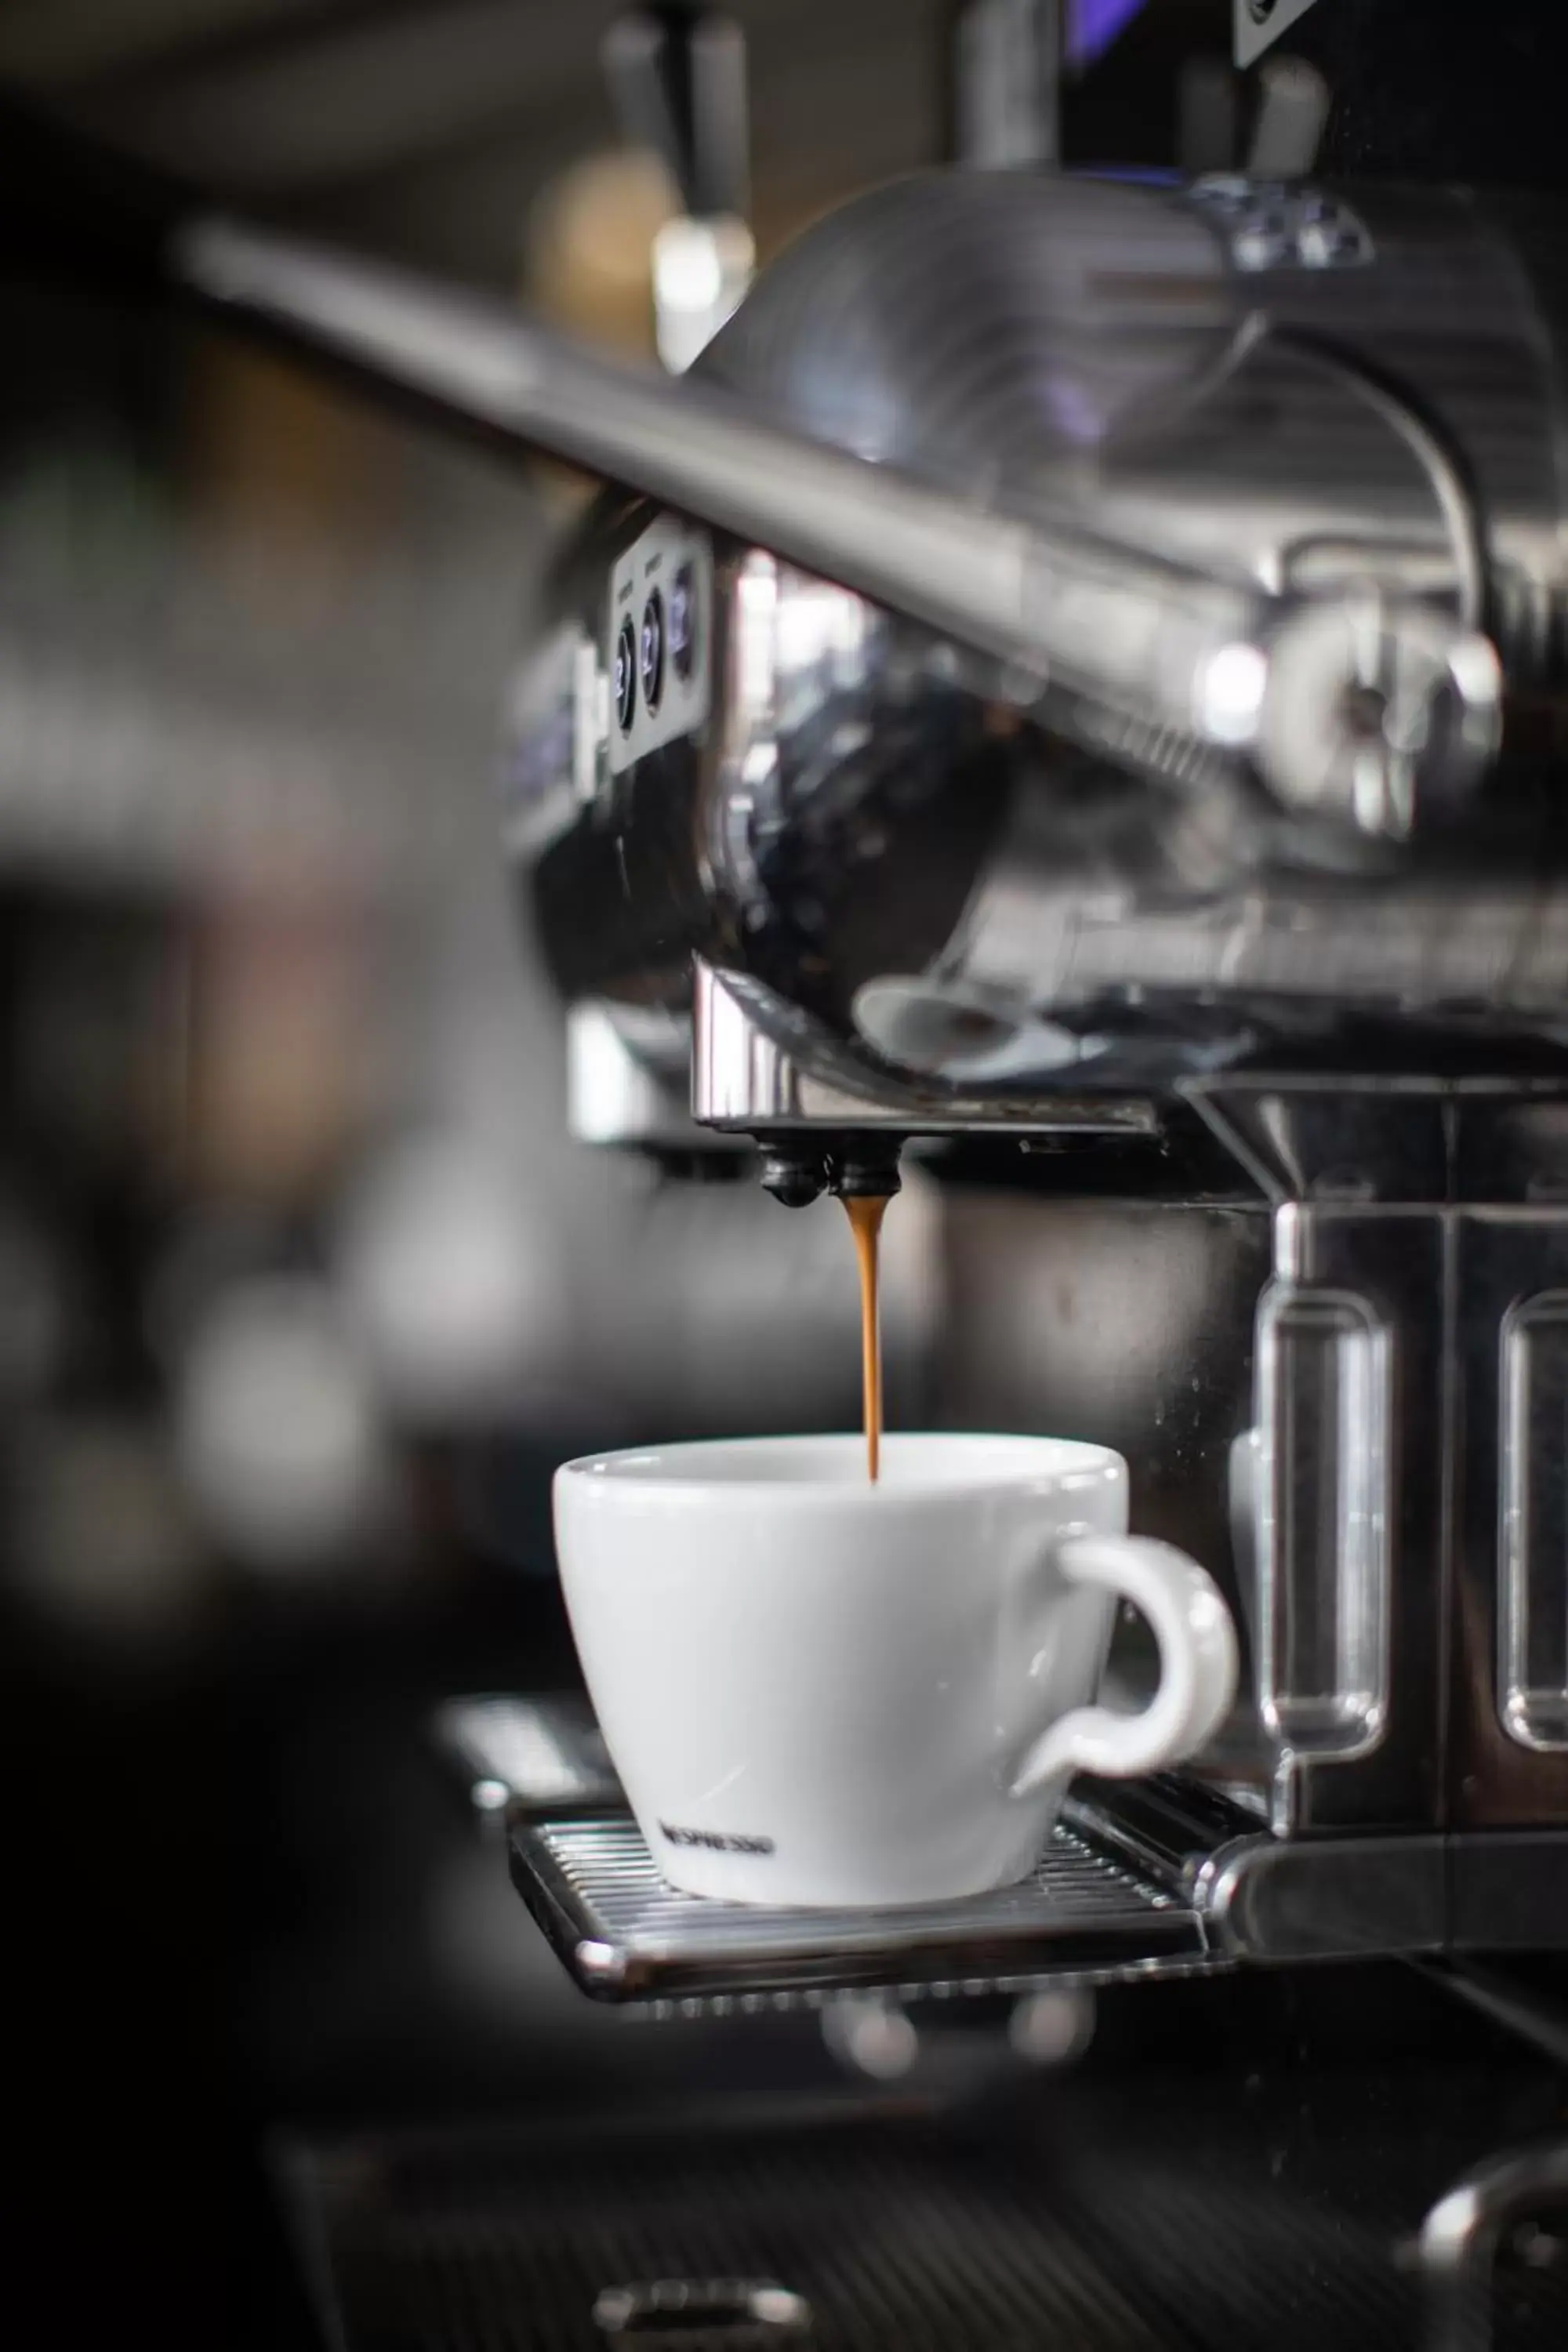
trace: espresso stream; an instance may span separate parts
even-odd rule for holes
[[[868,1475],[872,1482],[879,1480],[882,1412],[882,1384],[879,1282],[879,1240],[883,1218],[889,1203],[888,1196],[845,1198],[844,1204],[851,1227],[858,1265],[861,1310],[863,1387],[863,1411]]]

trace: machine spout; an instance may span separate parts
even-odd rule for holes
[[[798,1139],[770,1139],[763,1149],[759,1178],[764,1190],[784,1206],[808,1206],[827,1191],[846,1201],[871,1198],[886,1200],[902,1189],[900,1163],[904,1139],[901,1136],[847,1136],[834,1144],[803,1136]]]

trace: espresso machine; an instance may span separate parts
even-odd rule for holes
[[[504,1837],[517,1889],[584,1993],[673,2015],[737,2015],[860,1998],[942,2003],[1324,1963],[1412,1962],[1564,2052],[1542,1985],[1568,1950],[1568,200],[1521,100],[1517,175],[1499,171],[1494,96],[1530,72],[1500,32],[1463,91],[1449,28],[1422,47],[1399,6],[1423,99],[1392,122],[1365,0],[1237,1],[1238,62],[1321,40],[1329,103],[1302,153],[1193,177],[1051,170],[1016,152],[879,186],[816,224],[771,264],[679,379],[643,375],[574,349],[510,311],[160,195],[91,210],[203,309],[335,368],[502,453],[542,451],[608,484],[563,544],[514,696],[502,814],[505,851],[564,1009],[573,1126],[586,1145],[651,1153],[676,1177],[727,1171],[804,1214],[826,1194],[894,1190],[902,1165],[998,1220],[1016,1350],[1038,1367],[1039,1425],[1065,1427],[1086,1380],[1085,1429],[1130,1454],[1139,1524],[1180,1537],[1225,1583],[1247,1659],[1234,1717],[1188,1769],[1140,1784],[1079,1784],[1031,1881],[972,1903],[890,1915],[759,1912],[672,1894],[578,1710],[460,1702],[442,1730]],[[1461,2266],[1528,2198],[1563,2185],[1561,2152],[1479,2189],[1428,2251]],[[1082,1251],[1139,1269],[1107,1321]],[[745,2326],[789,2334],[799,2315],[746,2305]],[[602,2318],[611,2336],[647,2326],[658,2302]]]
[[[1081,1789],[1031,1891],[868,1936],[865,1921],[727,1919],[669,1897],[623,1815],[518,1827],[517,1881],[586,1989],[604,1995],[744,1998],[838,1984],[967,1984],[1369,1956],[1541,1953],[1568,1945],[1568,1617],[1563,1452],[1568,1397],[1568,828],[1560,791],[1562,232],[1546,200],[1437,187],[1215,173],[1182,186],[1034,173],[950,172],[878,189],[817,226],[776,261],[662,406],[631,494],[607,491],[557,568],[554,628],[527,672],[507,805],[508,846],[568,1009],[574,1118],[585,1138],[677,1155],[740,1148],[781,1202],[887,1187],[902,1152],[1047,1196],[1159,1204],[1153,1285],[1196,1280],[1204,1306],[1182,1330],[1198,1408],[1166,1417],[1151,1377],[1116,1440],[1158,1485],[1184,1454],[1204,1557],[1219,1555],[1250,1654],[1249,1692],[1208,1759],[1151,1787]],[[1044,1358],[1083,1343],[1047,1317],[1034,1336]]]
[[[29,238],[150,270],[188,299],[498,451],[543,451],[610,484],[568,539],[514,697],[503,842],[566,1012],[574,1124],[586,1142],[648,1150],[679,1171],[733,1157],[787,1205],[893,1183],[902,1153],[1045,1198],[1156,1209],[1195,1307],[1180,1327],[1196,1407],[1155,1417],[1129,1390],[1115,1430],[1227,1586],[1248,1654],[1246,1695],[1213,1754],[1178,1781],[1082,1792],[1035,1890],[879,1941],[858,1923],[690,1920],[691,1949],[625,1822],[523,1822],[513,1845],[519,1880],[587,1989],[607,1996],[762,1998],[850,1982],[954,1984],[1369,1955],[1550,1952],[1568,1948],[1568,816],[1565,812],[1568,229],[1510,38],[1456,63],[1453,9],[1406,56],[1424,163],[1397,150],[1373,54],[1396,12],[1242,4],[1238,60],[1320,23],[1343,44],[1331,110],[1305,110],[1322,165],[1273,176],[949,168],[874,188],[795,239],[679,378],[643,374],[574,347],[509,310],[226,216],[16,121],[5,143],[35,189]],[[1497,163],[1489,89],[1513,99],[1519,187],[1457,184],[1467,124]],[[995,41],[1060,41],[1060,10],[979,9]],[[975,117],[1004,165],[1011,109]],[[1254,146],[1300,164],[1276,123]]]

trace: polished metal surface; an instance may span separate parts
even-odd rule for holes
[[[732,1148],[712,1124],[699,1125],[689,1108],[690,1024],[679,1016],[646,1013],[590,999],[569,1006],[566,1015],[567,1118],[572,1136],[584,1144],[636,1145],[651,1150],[721,1152]]]
[[[1552,1775],[1546,1812],[1568,1806],[1568,1614],[1563,1595],[1568,1530],[1564,1518],[1563,1432],[1568,1422],[1568,1209],[1542,1202],[1496,1207],[1466,1220],[1461,1317],[1468,1339],[1468,1388],[1479,1436],[1490,1439],[1467,1499],[1468,1613],[1482,1613],[1479,1644],[1486,1641],[1489,1596],[1495,1595],[1495,1646],[1491,1660],[1471,1654],[1457,1697],[1460,1721],[1477,1747],[1468,1778],[1493,1791],[1500,1812],[1507,1801],[1502,1790],[1521,1779],[1497,1738],[1500,1731]]]
[[[1377,1948],[1394,1915],[1384,1898],[1356,1928],[1326,1847],[1319,1851],[1319,1924],[1302,1936],[1294,1883],[1266,1878],[1272,1840],[1251,1834],[1246,1805],[1177,1774],[1124,1785],[1083,1780],[1069,1795],[1061,1824],[1034,1881],[975,1902],[895,1914],[775,1912],[688,1898],[665,1885],[630,1815],[590,1709],[576,1696],[535,1699],[497,1695],[450,1701],[432,1727],[438,1750],[458,1770],[479,1820],[509,1830],[512,1880],[570,1974],[595,1997],[695,2008],[785,2006],[868,1989],[938,2000],[1041,1986],[1076,1989],[1150,1973],[1180,1974],[1224,1957],[1318,1958]]]
[[[798,563],[1012,667],[1014,696],[1040,708],[1055,732],[1135,770],[1215,789],[1247,751],[1290,804],[1323,794],[1321,733],[1352,772],[1394,765],[1382,799],[1405,806],[1486,770],[1498,740],[1471,592],[1447,650],[1427,645],[1436,619],[1399,602],[1407,566],[1468,576],[1455,443],[1488,510],[1495,575],[1486,619],[1510,669],[1538,669],[1563,604],[1542,521],[1556,509],[1550,393],[1519,268],[1498,237],[1438,198],[1416,212],[1381,196],[1368,225],[1323,196],[1310,222],[1277,251],[1266,230],[1234,238],[1224,203],[1096,181],[983,173],[917,177],[859,200],[790,247],[702,358],[702,387],[639,379],[486,305],[219,220],[196,223],[176,246],[181,280],[204,299],[423,398],[459,426],[549,449]],[[1324,617],[1293,606],[1344,607],[1347,644],[1369,575],[1387,591],[1380,656],[1351,728],[1332,693],[1303,693],[1323,665]],[[994,351],[986,393],[952,421],[952,340],[930,335],[910,266],[934,282],[985,289],[963,350]],[[1479,381],[1471,346],[1489,330],[1509,357]],[[1269,421],[1264,474],[1247,454],[1260,399]],[[1464,718],[1438,723],[1458,679]]]
[[[793,1912],[695,1901],[664,1885],[624,1803],[556,1799],[534,1763],[510,1804],[512,1879],[568,1970],[595,1998],[693,2006],[763,2007],[872,1987],[948,2000],[1026,1985],[1090,1985],[1212,1967],[1568,1948],[1568,1827],[1511,1841],[1437,1832],[1301,1837],[1273,1834],[1233,1795],[1176,1773],[1140,1783],[1080,1782],[1033,1880],[992,1896],[904,1913]],[[591,1726],[543,1707],[571,1764]],[[487,1701],[506,1708],[512,1733],[536,1713],[528,1703]]]
[[[1412,1834],[1326,1838],[1258,1835],[1218,1849],[1205,1865],[1198,1880],[1200,1906],[1216,1948],[1232,1960],[1272,1964],[1436,1955],[1447,1948],[1447,1850],[1441,1836]]]
[[[514,1884],[581,1989],[600,2000],[760,2005],[822,1998],[837,1989],[887,1986],[934,1998],[1054,1982],[1105,1983],[1201,1969],[1217,1964],[1197,1913],[1157,1877],[1137,1870],[1074,1830],[1060,1826],[1029,1882],[966,1902],[898,1912],[788,1911],[701,1900],[672,1891],[660,1878],[631,1815],[620,1811],[574,1822],[533,1821],[515,1825],[510,1844]]]
[[[1453,1344],[1459,1425],[1454,1504],[1457,1528],[1448,1743],[1452,1815],[1457,1825],[1493,1834],[1552,1830],[1568,1821],[1568,1675],[1565,1553],[1561,1540],[1563,1481],[1563,1398],[1559,1307],[1568,1285],[1568,1201],[1562,1188],[1561,1139],[1568,1101],[1540,1096],[1479,1125],[1468,1154],[1471,1182],[1486,1187],[1482,1200],[1461,1213],[1454,1251]],[[1480,1918],[1489,1904],[1515,1949],[1529,1939],[1529,1914],[1545,1895],[1522,1845],[1511,1860],[1518,1887],[1509,1891],[1510,1859],[1500,1845],[1493,1861],[1479,1853],[1454,1898]]]
[[[1275,1284],[1263,1301],[1258,1404],[1264,1447],[1259,1540],[1262,1716],[1278,1744],[1274,1813],[1278,1828],[1439,1826],[1445,1811],[1442,1738],[1448,1596],[1452,1588],[1448,1503],[1442,1474],[1451,1406],[1445,1346],[1446,1244],[1445,1220],[1415,1208],[1312,1203],[1279,1211]],[[1327,1326],[1337,1361],[1325,1366],[1315,1336],[1292,1348],[1313,1317]],[[1321,1419],[1324,1374],[1329,1418]]]
[[[1551,2219],[1560,2225],[1568,2207],[1568,2140],[1495,2155],[1450,2189],[1430,2211],[1419,2236],[1419,2263],[1428,2303],[1427,2352],[1486,2352],[1492,2340],[1493,2274],[1507,2232]]]
[[[1343,1066],[1391,1067],[1412,1023],[1482,1072],[1503,1046],[1568,1052],[1568,826],[1549,769],[1568,624],[1560,530],[1558,331],[1563,275],[1550,217],[1497,214],[1459,194],[1216,179],[1166,191],[1017,173],[930,174],[874,192],[815,227],[770,267],[698,372],[811,441],[870,458],[881,487],[917,480],[988,528],[1000,516],[1065,545],[1141,549],[1141,566],[1063,571],[1043,667],[840,570],[835,589],[781,537],[729,547],[718,563],[711,625],[719,717],[568,809],[531,869],[566,992],[685,998],[690,952],[754,979],[823,1023],[826,1051],[861,1045],[891,1075],[1020,1096],[1145,1090],[1265,1054],[1283,1064],[1344,1036]],[[604,512],[583,541],[571,611],[591,638],[621,540],[594,550]]]
[[[1056,164],[1060,157],[1060,106],[1068,0],[964,0],[952,27],[956,160],[969,167],[994,170]]]
[[[1568,1289],[1543,1290],[1510,1307],[1503,1325],[1501,1369],[1498,1702],[1509,1735],[1527,1748],[1568,1750],[1568,1622],[1559,1606],[1561,1565],[1566,1550],[1561,1433],[1568,1418]],[[1539,1275],[1539,1248],[1532,1246],[1533,1273]]]
[[[404,274],[213,218],[182,232],[174,263],[181,282],[202,300],[424,400],[458,427],[564,457],[752,543],[760,543],[969,646],[1021,665],[1037,685],[1083,706],[1088,727],[1205,737],[1198,686],[1212,660],[1260,635],[1267,598],[1246,583],[1113,540],[1086,521],[977,509],[970,501],[858,457],[767,422],[716,384],[654,380],[580,350],[502,308],[426,285]],[[1173,214],[1165,241],[1183,244],[1214,284],[1210,307],[1223,318],[1228,305],[1215,242]],[[1124,192],[1087,184],[1071,201],[1083,212],[1124,211]],[[1038,220],[1032,187],[1023,183],[1024,202]]]
[[[1290,1836],[1247,1826],[1246,1813],[1201,1785],[1173,1775],[1146,1787],[1087,1786],[1076,1796],[1029,1882],[981,1898],[904,1912],[793,1911],[701,1901],[668,1887],[625,1806],[573,1813],[541,1806],[513,1809],[509,1848],[513,1883],[569,1974],[594,1999],[653,2004],[663,2013],[751,2013],[882,1988],[904,1999],[973,2000],[999,1990],[1097,1986],[1233,1967],[1568,1951],[1568,1828],[1516,1839],[1421,1833]]]
[[[1365,1296],[1330,1285],[1276,1279],[1258,1307],[1257,1360],[1258,1480],[1255,1495],[1258,1630],[1256,1672],[1265,1731],[1289,1755],[1350,1759],[1374,1751],[1386,1735],[1392,1670],[1390,1633],[1391,1536],[1394,1518],[1393,1357],[1388,1327]]]
[[[813,2314],[808,2300],[771,2279],[661,2278],[643,2283],[605,2287],[595,2299],[592,2312],[595,2325],[615,2345],[658,2339],[666,2343],[718,2342],[729,2347],[768,2345],[810,2334]]]
[[[1073,1134],[1156,1138],[1160,1123],[1152,1105],[1134,1097],[1057,1096],[1021,1103],[1005,1096],[928,1087],[891,1078],[866,1060],[836,1047],[799,1013],[745,975],[718,971],[699,958],[694,963],[691,1037],[691,1114],[699,1126],[756,1134],[816,1129],[889,1129],[899,1134],[994,1133],[1020,1136]]]
[[[1563,1404],[1560,1306],[1568,1282],[1568,1218],[1554,1202],[1565,1099],[1560,1084],[1258,1077],[1206,1085],[1193,1098],[1275,1202],[1275,1278],[1258,1304],[1252,1491],[1259,1717],[1273,1750],[1274,1827],[1286,1834],[1331,1828],[1519,1831],[1568,1822],[1561,1441]],[[1473,1923],[1477,1901],[1453,1898]]]
[[[1494,647],[1476,631],[1424,607],[1394,612],[1375,594],[1304,614],[1278,644],[1260,741],[1270,782],[1286,804],[1347,824],[1371,838],[1400,842],[1448,824],[1491,772],[1502,743],[1504,681]],[[1341,713],[1338,723],[1313,723],[1325,709]]]
[[[1488,610],[1460,613],[1496,632],[1509,668],[1558,658],[1549,633],[1563,604],[1552,522],[1562,499],[1555,467],[1556,385],[1549,345],[1559,271],[1546,232],[1499,222],[1464,195],[1217,177],[1158,190],[1067,175],[925,174],[872,192],[824,220],[780,256],[704,357],[700,373],[788,417],[800,432],[1050,531],[1066,521],[1215,579],[1254,583],[1274,623],[1296,596],[1405,583],[1434,602],[1474,559],[1477,507],[1485,517]],[[1163,667],[1185,639],[1159,636],[1159,597],[1146,613],[1126,608],[1122,624]],[[1080,617],[1098,627],[1106,608],[1096,600]]]
[[[1240,67],[1249,66],[1266,52],[1316,4],[1316,0],[1233,0],[1235,25],[1234,35],[1236,60]]]

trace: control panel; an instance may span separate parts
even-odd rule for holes
[[[663,514],[616,561],[611,574],[605,655],[609,684],[608,761],[611,773],[619,773],[643,756],[700,728],[709,715],[712,597],[712,550],[705,536],[672,516]]]

